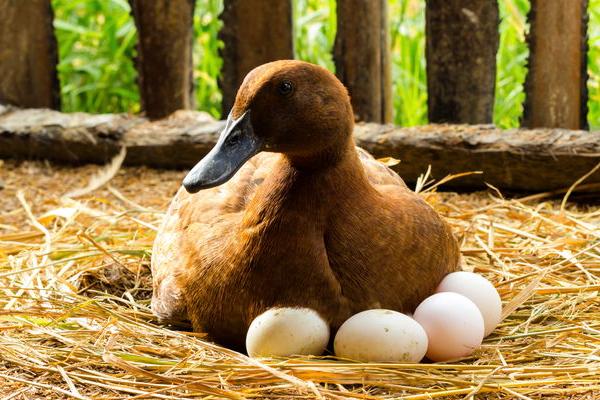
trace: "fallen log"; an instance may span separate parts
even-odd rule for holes
[[[465,190],[484,188],[486,182],[501,189],[533,192],[554,190],[568,187],[600,163],[600,132],[575,131],[559,129],[501,130],[489,125],[430,125],[406,128],[371,123],[357,124],[354,134],[357,144],[370,152],[376,157],[393,157],[402,161],[393,167],[407,182],[414,182],[431,164],[433,177],[439,179],[449,174],[471,171],[483,171],[478,175],[472,175],[451,181],[444,187]],[[14,109],[0,107],[0,158],[23,159],[46,159],[50,161],[75,165],[87,163],[105,163],[118,153],[121,147],[127,147],[126,165],[147,165],[153,167],[183,169],[190,168],[209,151],[216,141],[224,122],[215,120],[205,113],[192,111],[179,111],[162,120],[150,121],[142,117],[116,114],[96,115],[80,113],[66,114],[44,109]],[[585,183],[600,183],[600,170],[585,179]]]

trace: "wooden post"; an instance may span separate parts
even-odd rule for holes
[[[586,88],[587,78],[587,42],[586,38],[587,18],[587,0],[532,0],[529,16],[530,30],[528,41],[530,50],[528,74],[525,85],[526,98],[522,125],[526,127],[546,127],[576,129],[587,129],[587,92]]]
[[[493,113],[496,70],[496,57],[499,41],[499,14],[497,0],[426,0],[426,47],[429,121],[437,123],[455,123],[486,124],[493,122]]]
[[[363,121],[386,123],[392,122],[392,115],[393,107],[391,97],[391,68],[389,42],[389,35],[387,23],[387,0],[337,0],[337,31],[334,50],[334,59],[336,67],[336,74],[349,90],[356,119]]]
[[[218,37],[225,43],[220,52],[223,62],[219,86],[222,92],[222,116],[226,117],[233,105],[237,91],[247,73],[255,67],[268,62],[280,59],[290,59],[294,58],[292,27],[292,7],[291,0],[266,1],[262,0],[225,0],[223,12],[220,17],[223,22],[223,26]]]
[[[192,55],[194,0],[129,0],[138,32],[138,55],[136,60],[142,107],[148,117],[152,119],[162,118],[179,109],[188,109],[193,108],[193,70]]]
[[[60,92],[56,69],[56,65],[58,60],[56,40],[53,28],[53,12],[51,7],[50,0],[0,0],[0,103],[30,108],[45,108],[60,109]]]

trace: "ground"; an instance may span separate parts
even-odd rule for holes
[[[505,319],[472,357],[445,364],[363,364],[325,358],[300,358],[256,361],[204,341],[201,333],[179,332],[157,325],[149,310],[150,281],[149,258],[156,228],[184,173],[179,171],[159,171],[143,168],[124,168],[99,189],[78,195],[68,193],[105,180],[111,175],[97,166],[70,168],[35,162],[0,162],[0,264],[0,394],[6,399],[63,398],[203,398],[391,398],[401,396],[408,399],[451,398],[519,398],[594,399],[600,397],[600,206],[570,203],[546,194],[505,200],[495,191],[470,194],[438,193],[427,184],[421,195],[448,220],[460,240],[465,266],[488,277],[497,287],[503,299]]]

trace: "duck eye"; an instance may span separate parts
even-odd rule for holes
[[[281,95],[288,96],[293,92],[294,88],[293,84],[289,81],[288,80],[284,80],[279,84],[278,89],[278,90]]]

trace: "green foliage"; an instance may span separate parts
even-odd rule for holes
[[[60,53],[59,75],[62,85],[62,101],[64,111],[112,112],[139,112],[139,96],[136,84],[136,73],[132,60],[135,55],[136,32],[127,0],[53,0],[56,17],[55,24]],[[424,0],[389,0],[389,8],[394,110],[394,123],[407,126],[427,123],[427,98],[425,64]],[[524,42],[527,29],[526,18],[530,0],[500,0],[501,23],[494,114],[494,123],[503,128],[517,127],[522,114],[523,90],[528,52]],[[218,16],[223,6],[223,0],[197,0],[194,22],[194,49],[196,104],[198,108],[219,117],[221,96],[217,81],[222,62],[218,53],[222,44],[217,38],[221,23]],[[334,66],[331,54],[336,30],[336,0],[294,0],[294,45],[297,58],[320,64],[333,71]],[[589,107],[589,119],[591,127],[600,128],[600,9],[600,0],[590,0]]]
[[[222,65],[222,61],[218,54],[219,50],[222,46],[222,42],[218,40],[218,33],[222,24],[218,17],[222,10],[223,6],[223,0],[197,0],[194,19],[194,31],[195,35],[193,51],[195,87],[196,107],[200,109],[208,112],[215,117],[219,117],[221,110],[221,93],[218,86],[218,76]]]
[[[296,58],[324,66],[331,71],[335,70],[332,54],[336,31],[336,0],[296,0],[293,2],[294,26],[294,48]]]
[[[389,14],[390,36],[392,56],[392,75],[393,87],[392,92],[394,107],[394,122],[399,125],[408,126],[419,125],[427,123],[427,91],[425,53],[425,23],[424,2],[411,0],[397,0],[389,3]]]
[[[52,4],[55,12],[55,26],[57,39],[59,46],[59,62],[58,71],[61,84],[62,109],[67,112],[82,111],[95,113],[106,112],[139,112],[139,95],[136,83],[136,73],[132,59],[135,55],[136,30],[132,19],[129,14],[129,6],[126,0],[91,0],[87,1],[53,0]]]
[[[497,64],[494,115],[494,123],[498,126],[504,128],[518,127],[523,113],[523,104],[525,97],[523,85],[525,81],[527,58],[529,54],[525,41],[526,29],[526,17],[529,10],[529,0],[501,0],[499,4],[501,20],[500,27],[500,43],[497,55]]]
[[[600,0],[590,0],[589,5],[589,17],[588,34],[589,38],[588,43],[589,50],[588,57],[588,72],[589,76],[588,85],[588,93],[589,97],[588,106],[589,107],[588,118],[589,124],[591,129],[600,129]]]

